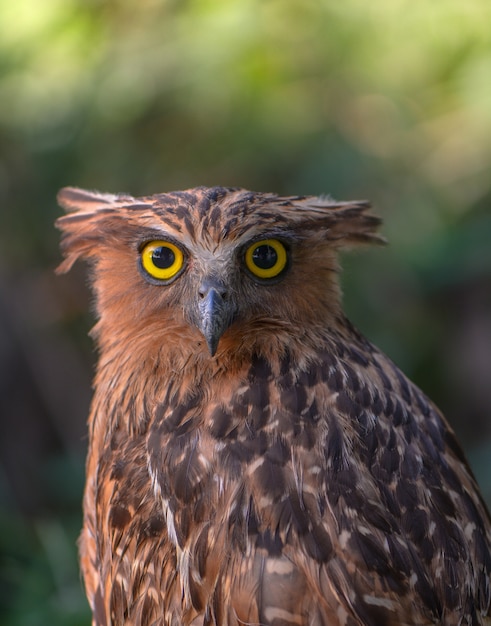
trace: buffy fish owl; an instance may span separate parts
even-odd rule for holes
[[[353,327],[343,314],[338,281],[338,251],[344,247],[383,242],[377,231],[380,220],[371,214],[367,202],[338,202],[318,197],[286,197],[231,188],[199,188],[138,198],[64,188],[58,200],[68,213],[56,223],[63,233],[63,273],[79,258],[89,260],[98,322],[93,331],[99,354],[90,419],[83,529],[80,540],[81,567],[95,626],[317,626],[490,625],[491,521],[475,481],[453,433],[439,410],[392,362]]]

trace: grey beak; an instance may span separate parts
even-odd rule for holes
[[[198,313],[198,326],[206,340],[211,357],[215,355],[219,341],[224,332],[229,326],[233,317],[233,308],[230,304],[227,291],[224,285],[220,281],[213,279],[208,279],[203,282],[199,290]]]

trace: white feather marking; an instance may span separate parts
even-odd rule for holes
[[[178,559],[177,566],[180,576],[182,597],[189,605],[191,602],[191,598],[189,581],[190,565],[189,567],[190,559],[190,554],[188,549],[181,550],[177,549]]]
[[[162,497],[161,502],[165,520],[169,537],[173,544],[177,547],[179,546],[175,527],[175,523],[173,514],[170,509],[168,500]]]
[[[341,605],[339,605],[336,612],[339,622],[341,626],[345,626],[349,615],[345,608]]]
[[[391,611],[395,610],[395,606],[393,602],[387,598],[383,598],[369,595],[364,593],[363,598],[365,603],[370,605],[383,607]]]
[[[275,607],[267,607],[264,611],[264,615],[267,621],[272,622],[276,619],[280,622],[287,622],[293,624],[303,624],[302,616],[290,612],[286,610]]]
[[[343,550],[346,549],[348,542],[351,537],[351,533],[347,530],[343,530],[339,535],[338,539],[340,545]]]
[[[292,562],[284,558],[275,559],[269,558],[266,561],[266,572],[272,574],[286,575],[291,573],[293,571],[294,567]]]
[[[464,533],[466,538],[470,541],[472,540],[474,532],[476,529],[476,525],[474,522],[470,522],[468,523],[467,523],[464,529]]]
[[[247,469],[247,474],[251,475],[255,472],[257,468],[261,466],[264,462],[264,457],[260,456],[257,460],[250,464],[248,468]]]

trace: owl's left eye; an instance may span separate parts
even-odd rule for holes
[[[255,277],[266,280],[276,278],[287,268],[288,260],[288,256],[287,251],[283,243],[275,239],[263,239],[255,242],[246,249],[245,256],[245,263],[247,268]]]
[[[184,255],[181,249],[171,242],[158,240],[147,243],[143,248],[141,252],[141,263],[144,270],[153,278],[163,281],[168,281],[176,277],[184,267]]]

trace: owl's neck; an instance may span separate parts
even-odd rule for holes
[[[228,390],[230,396],[246,384],[251,371],[261,371],[273,380],[294,381],[314,363],[334,362],[342,358],[343,348],[349,336],[351,343],[367,343],[351,326],[347,320],[340,318],[335,325],[321,328],[294,329],[287,324],[276,323],[273,331],[273,320],[248,327],[232,327],[222,338],[215,357],[211,357],[201,336],[183,328],[167,328],[165,335],[159,338],[159,334],[136,333],[131,342],[118,341],[114,334],[105,336],[100,328],[98,339],[101,352],[95,384],[95,392],[89,424],[92,434],[91,441],[102,447],[95,454],[101,453],[104,445],[109,445],[114,431],[119,428],[129,436],[145,436],[154,415],[170,403],[185,405],[191,400],[206,407],[208,398]]]
[[[113,320],[106,326],[102,318],[92,332],[97,343],[100,355],[98,369],[110,377],[117,377],[119,369],[143,376],[143,380],[154,378],[161,379],[190,376],[191,372],[200,380],[214,376],[221,371],[233,372],[239,370],[250,362],[254,355],[273,361],[280,359],[287,353],[293,362],[300,364],[340,338],[351,337],[355,331],[343,315],[339,314],[316,324],[269,318],[258,318],[233,324],[224,334],[220,340],[216,354],[212,357],[209,353],[205,340],[198,330],[180,320],[166,319],[156,319],[151,322],[146,321],[138,328],[132,327],[130,337],[123,323],[118,329]]]
[[[240,381],[254,361],[261,359],[267,362],[272,372],[280,372],[286,361],[292,369],[303,369],[322,352],[336,352],[340,341],[355,332],[347,321],[341,317],[331,326],[301,328],[293,326],[289,323],[272,320],[257,320],[253,323],[232,326],[221,338],[215,357],[211,357],[200,333],[188,326],[168,324],[163,332],[161,327],[150,328],[148,324],[137,333],[133,333],[131,342],[111,328],[111,333],[106,333],[103,324],[96,329],[100,355],[96,380],[94,404],[101,403],[119,408],[116,413],[124,414],[126,410],[134,415],[137,422],[141,421],[151,406],[162,402],[162,396],[172,387],[180,389],[180,393],[194,393],[215,384],[232,384],[233,380]]]

